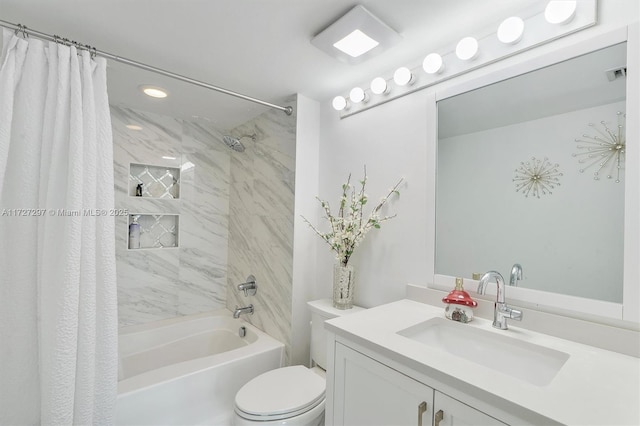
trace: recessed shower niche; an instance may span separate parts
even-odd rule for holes
[[[130,166],[128,194],[133,196],[163,199],[176,199],[180,198],[180,169],[171,167],[131,163]]]
[[[129,224],[129,249],[171,248],[178,247],[179,215],[175,214],[130,214],[128,222]]]

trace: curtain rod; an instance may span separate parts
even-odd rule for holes
[[[20,24],[14,24],[0,19],[0,26],[15,30],[16,34],[21,33],[25,36],[32,35],[38,38],[68,45],[73,45],[77,48],[87,50],[96,55],[135,67],[155,73],[172,78],[198,86],[222,93],[279,110],[284,112],[288,115],[292,115],[293,109],[291,106],[281,106],[216,86],[188,77],[139,62],[106,52],[98,50],[91,46],[78,43],[55,35],[51,35],[34,30]]]

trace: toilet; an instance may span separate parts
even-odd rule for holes
[[[235,396],[234,421],[235,426],[248,425],[257,425],[266,426],[277,425],[300,426],[315,426],[324,424],[325,397],[326,383],[325,374],[327,350],[324,322],[329,319],[361,311],[364,309],[357,306],[347,310],[339,310],[333,307],[331,298],[308,302],[311,313],[311,357],[313,368],[308,368],[301,365],[285,367],[269,371],[256,377],[244,385]]]

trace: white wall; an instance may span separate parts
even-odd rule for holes
[[[336,112],[332,110],[329,98],[321,104],[319,197],[337,200],[341,184],[350,171],[357,176],[365,163],[370,177],[369,195],[373,200],[379,196],[401,176],[405,177],[406,183],[401,189],[401,198],[389,206],[399,216],[368,236],[352,259],[357,272],[356,304],[368,307],[403,298],[406,284],[410,282],[421,284],[431,281],[429,274],[433,267],[433,242],[428,240],[428,227],[424,219],[433,216],[434,205],[428,205],[426,194],[429,181],[426,168],[432,159],[427,158],[426,142],[428,138],[427,117],[428,99],[434,90],[491,73],[503,68],[628,24],[638,20],[639,2],[635,0],[601,0],[599,7],[599,22],[596,26],[448,81],[430,89],[426,89],[341,120]],[[331,271],[334,258],[318,239],[318,252],[316,296],[330,297],[331,292]],[[362,65],[363,75],[366,75],[366,65]],[[306,173],[302,167],[297,173]]]
[[[292,323],[291,364],[308,364],[310,356],[309,352],[310,328],[310,313],[306,302],[313,299],[317,278],[314,273],[317,254],[316,236],[312,234],[303,221],[302,216],[313,222],[317,222],[319,217],[315,202],[309,195],[318,193],[319,178],[318,174],[319,136],[320,130],[319,126],[320,106],[318,102],[299,94],[297,100],[296,145],[296,170],[304,170],[304,173],[297,174],[295,184],[295,201],[294,222],[295,230],[293,244],[293,260]]]

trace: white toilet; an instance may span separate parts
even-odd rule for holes
[[[314,367],[310,368],[300,365],[281,368],[264,373],[245,384],[236,394],[234,422],[235,426],[248,425],[257,425],[266,426],[277,425],[300,426],[315,426],[324,424],[325,396],[326,383],[325,372],[327,351],[326,344],[326,333],[324,329],[324,321],[340,316],[357,312],[364,309],[356,306],[348,310],[340,310],[333,308],[331,299],[308,302],[311,312],[312,327],[311,334],[311,357]]]

